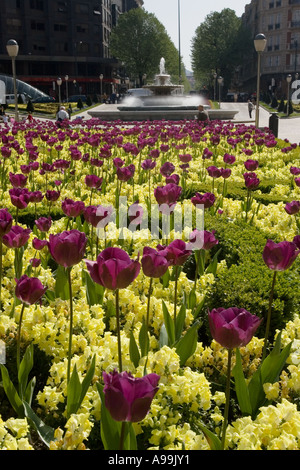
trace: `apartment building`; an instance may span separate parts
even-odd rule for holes
[[[68,81],[69,89],[71,94],[85,94],[100,93],[100,75],[103,92],[109,93],[122,84],[122,66],[110,53],[109,41],[111,30],[116,23],[120,14],[143,5],[143,0],[1,0],[0,15],[0,73],[10,75],[11,71],[11,62],[6,50],[6,44],[9,39],[15,39],[19,46],[19,53],[16,62],[16,69],[17,77],[49,94],[57,94],[56,83],[58,77]]]
[[[265,50],[261,56],[261,89],[265,91],[270,90],[279,96],[286,95],[288,87],[286,79],[287,75],[291,73],[293,81],[298,77],[297,73],[300,72],[300,0],[252,0],[250,4],[246,5],[242,19],[244,26],[250,30],[253,38],[259,33],[263,33],[266,37],[267,43]],[[240,77],[244,87],[250,91],[255,89],[257,66],[257,54],[253,46],[253,50],[250,51],[242,68]]]

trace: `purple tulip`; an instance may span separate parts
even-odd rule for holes
[[[85,220],[93,226],[93,227],[98,228],[104,228],[110,221],[110,217],[113,212],[113,208],[111,207],[112,206],[108,207],[92,205],[87,207],[86,207],[83,213]]]
[[[41,202],[44,197],[44,196],[41,191],[34,191],[29,193],[29,202],[37,203]]]
[[[47,190],[46,193],[46,199],[49,201],[53,202],[57,201],[60,196],[60,191],[51,190]]]
[[[166,177],[166,184],[169,184],[170,183],[178,185],[180,180],[180,176],[179,175],[174,173],[175,174],[169,175],[171,176]]]
[[[47,287],[43,286],[40,280],[36,277],[31,278],[26,275],[22,275],[19,279],[16,279],[16,284],[15,293],[17,298],[22,302],[27,305],[31,305],[39,301],[46,291]]]
[[[212,193],[204,193],[202,196],[201,194],[197,192],[191,199],[191,203],[192,202],[194,206],[199,205],[203,205],[205,210],[206,209],[209,208],[214,204],[215,200],[216,199],[214,194]]]
[[[48,242],[46,241],[48,240],[41,240],[37,238],[34,238],[32,241],[32,245],[34,249],[39,251],[40,250],[46,246]]]
[[[295,176],[299,175],[300,173],[300,168],[292,166],[290,168],[290,173]]]
[[[50,216],[48,217],[40,217],[39,219],[35,220],[35,223],[38,229],[42,232],[48,232],[51,227],[52,223],[52,220]]]
[[[221,178],[222,177],[225,179],[229,178],[231,174],[231,169],[229,168],[221,168],[220,170],[221,174]]]
[[[192,250],[188,249],[187,243],[179,239],[173,241],[167,246],[158,246],[158,250],[159,250],[161,254],[165,256],[170,265],[177,266],[182,266],[188,258],[192,253]]]
[[[212,157],[213,153],[207,148],[205,148],[203,152],[202,157],[203,161],[205,159],[210,159]]]
[[[156,165],[156,162],[150,159],[145,159],[141,164],[142,169],[144,169],[146,171],[153,169]]]
[[[169,266],[169,263],[165,256],[160,251],[150,247],[144,247],[141,262],[143,273],[147,276],[153,278],[159,278],[163,276],[166,272]]]
[[[27,207],[29,202],[29,193],[28,189],[24,188],[13,188],[9,190],[9,194],[11,199],[11,203],[16,207],[19,209],[23,209]]]
[[[221,308],[214,309],[208,313],[209,324],[212,337],[222,346],[228,349],[236,348],[247,345],[250,341],[261,323],[261,319],[244,309],[235,307],[225,309],[221,307]]]
[[[217,239],[215,237],[215,231],[210,232],[205,230],[201,231],[200,231],[196,229],[189,235],[190,243],[186,246],[190,249],[198,250],[199,249],[210,250],[211,248],[219,243]]]
[[[248,159],[248,160],[244,162],[244,167],[245,165],[246,170],[251,172],[254,171],[258,168],[259,164],[260,163],[256,160]]]
[[[175,166],[170,162],[165,162],[161,167],[160,169],[160,173],[165,177],[167,177],[171,175],[174,171],[175,170]]]
[[[210,177],[211,176],[213,178],[219,178],[221,175],[221,170],[215,166],[209,166],[208,168],[207,166],[207,171]]]
[[[23,188],[26,186],[27,180],[27,176],[23,175],[22,173],[20,174],[13,174],[11,171],[9,174],[9,178],[10,182],[14,188]]]
[[[288,269],[292,265],[294,261],[297,257],[300,251],[298,250],[296,245],[294,242],[284,241],[277,243],[269,239],[268,239],[263,251],[263,259],[265,263],[271,270],[278,271],[284,271]]]
[[[98,256],[96,261],[85,260],[89,272],[94,282],[103,286],[108,289],[113,290],[128,287],[138,275],[140,271],[140,264],[138,260],[131,260],[128,254],[123,250],[117,247],[110,247],[103,250]]]
[[[125,164],[124,160],[120,159],[122,158],[117,157],[113,159],[113,163],[116,168],[120,168],[123,167],[124,163]]]
[[[63,211],[66,216],[71,217],[77,217],[82,214],[85,208],[85,206],[84,202],[80,201],[73,201],[72,199],[66,198],[65,198],[61,205]]]
[[[179,158],[182,163],[189,163],[192,159],[192,155],[188,154],[179,154]]]
[[[2,239],[3,236],[9,232],[12,226],[13,219],[11,215],[6,208],[0,210],[0,238]]]
[[[138,204],[139,201],[137,201],[130,206],[129,205],[128,212],[128,217],[130,221],[130,224],[134,226],[140,225],[142,223],[143,215],[144,212],[143,207]]]
[[[255,173],[251,172],[252,173],[244,173],[244,179],[246,188],[250,191],[253,190],[257,189],[258,185],[259,187],[260,181],[258,177],[257,177]]]
[[[4,244],[9,248],[19,248],[25,245],[28,241],[31,233],[31,229],[24,229],[20,226],[16,225],[11,227],[11,229],[8,233],[4,235],[2,239]]]
[[[154,188],[154,195],[158,204],[160,205],[164,205],[164,204],[168,205],[171,210],[173,210],[179,197],[180,197],[182,190],[182,188],[176,184],[172,183],[169,183],[164,186]]]
[[[236,161],[236,157],[233,155],[231,155],[227,153],[225,155],[224,153],[223,159],[226,164],[230,164],[231,165]]]
[[[83,258],[85,251],[87,243],[87,239],[85,234],[75,229],[69,231],[65,231],[56,235],[50,234],[48,244],[48,248],[51,255],[54,260],[60,265],[66,268],[78,264]]]
[[[284,208],[286,212],[290,215],[293,215],[299,212],[300,210],[300,201],[293,201],[291,202],[286,204]]]
[[[124,181],[126,182],[130,180],[133,176],[135,171],[135,166],[132,164],[125,167],[118,167],[117,170],[117,176],[120,181]]]
[[[90,188],[96,189],[100,189],[103,181],[103,178],[96,176],[98,175],[90,174],[92,175],[87,175],[85,178],[85,184]]]
[[[129,373],[125,371],[120,373],[115,370],[109,374],[103,372],[105,404],[106,407],[115,421],[130,422],[138,422],[143,420],[149,411],[153,399],[158,390],[158,384],[160,377],[156,374],[152,373],[141,377],[135,378]]]

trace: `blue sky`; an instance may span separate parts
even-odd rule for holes
[[[232,0],[229,2],[225,0],[215,0],[211,2],[206,2],[199,0],[179,0],[180,10],[180,36],[181,54],[184,64],[188,70],[191,70],[190,49],[191,45],[191,41],[195,33],[196,28],[203,22],[208,14],[215,11],[221,11],[225,8],[229,8],[235,11],[237,16],[241,16],[244,11],[245,5],[250,3],[250,0],[246,1],[242,0]],[[164,26],[173,42],[178,49],[179,44],[178,33],[178,0],[144,0],[144,7],[147,12],[155,14],[157,18]]]

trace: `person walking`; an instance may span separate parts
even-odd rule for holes
[[[255,107],[251,100],[249,98],[248,103],[248,109],[250,120],[252,117],[252,111],[253,111]]]

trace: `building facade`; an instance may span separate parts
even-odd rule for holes
[[[298,77],[298,72],[300,72],[300,0],[252,0],[250,4],[246,5],[242,20],[245,27],[250,30],[253,38],[258,34],[262,33],[266,36],[267,42],[265,50],[261,55],[261,89],[275,94],[278,98],[287,96],[288,86],[286,78],[290,73],[292,76],[292,84]],[[240,77],[244,86],[248,91],[255,90],[257,67],[257,54],[253,45],[253,51],[249,51],[249,54],[242,68]]]
[[[0,17],[0,74],[12,74],[11,61],[6,50],[6,45],[9,39],[15,39],[19,46],[19,53],[16,62],[16,69],[17,77],[51,95],[57,95],[57,78],[61,77],[63,81],[67,80],[70,94],[87,94],[100,93],[100,85],[103,92],[110,93],[122,85],[124,78],[121,64],[111,55],[109,45],[110,32],[116,23],[119,15],[134,8],[142,7],[144,0],[1,0]]]

